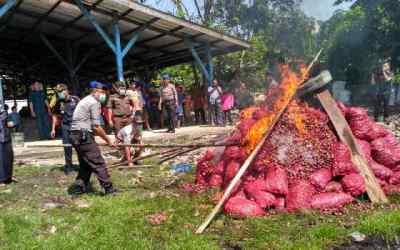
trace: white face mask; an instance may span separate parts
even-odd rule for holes
[[[99,97],[98,97],[101,104],[104,104],[105,103],[107,99],[107,95],[104,93],[99,94]]]

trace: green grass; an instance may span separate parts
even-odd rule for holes
[[[350,207],[345,215],[322,215],[316,212],[307,212],[295,214],[284,214],[255,219],[237,220],[221,215],[215,219],[210,227],[204,235],[194,235],[194,231],[213,207],[208,198],[212,194],[192,195],[183,192],[175,185],[165,188],[160,187],[171,180],[166,171],[156,169],[144,170],[142,182],[138,183],[134,173],[126,171],[115,171],[111,174],[116,185],[123,192],[113,197],[104,197],[97,194],[84,196],[74,200],[67,195],[67,188],[73,182],[74,176],[65,177],[57,168],[24,166],[16,169],[16,175],[20,182],[0,190],[0,249],[169,249],[240,249],[314,249],[326,249],[346,241],[350,232],[359,231],[368,235],[382,235],[390,239],[400,233],[400,211],[395,207],[381,206],[362,212]],[[148,223],[146,216],[164,211],[168,216],[166,222],[158,226],[153,226]],[[49,202],[58,203],[60,207],[45,210],[44,205]],[[91,205],[87,208],[80,208],[77,204],[82,200]],[[179,182],[190,181],[192,176],[188,174]],[[400,204],[398,197],[391,197],[395,204]],[[102,191],[96,183],[95,190]]]

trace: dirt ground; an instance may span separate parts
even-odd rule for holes
[[[143,137],[144,143],[160,143],[164,144],[173,143],[191,143],[206,142],[218,137],[228,135],[233,128],[229,126],[223,127],[199,126],[191,126],[177,129],[176,134],[165,133],[165,130],[143,131]],[[49,166],[64,165],[64,152],[62,147],[33,147],[36,145],[54,145],[54,146],[62,144],[62,140],[58,139],[56,140],[45,140],[29,142],[25,143],[24,146],[18,146],[14,148],[15,158],[16,165],[32,165]],[[103,149],[103,155],[107,162],[110,163],[117,161],[119,157],[118,151],[105,147]],[[176,158],[172,161],[177,161],[191,163],[195,160],[196,156],[207,149],[200,149],[193,153]],[[159,149],[146,149],[143,154],[144,155],[152,153]],[[74,152],[74,164],[77,164],[76,154]],[[101,138],[96,138],[96,141],[102,142]],[[113,138],[115,136],[109,135]]]

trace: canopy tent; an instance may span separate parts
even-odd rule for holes
[[[31,77],[42,78],[44,73],[48,79],[60,80],[67,76],[72,80],[78,75],[85,78],[112,76],[122,80],[126,74],[136,71],[147,71],[188,62],[195,60],[208,81],[211,81],[214,72],[211,57],[249,48],[249,43],[236,38],[159,11],[133,1],[123,0],[0,0],[0,73],[5,74],[25,74]]]

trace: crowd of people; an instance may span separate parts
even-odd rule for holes
[[[233,91],[220,85],[215,79],[210,87],[204,87],[196,86],[188,90],[181,84],[173,84],[170,74],[162,74],[160,83],[146,83],[139,81],[116,82],[112,84],[104,84],[108,102],[101,106],[101,124],[107,132],[118,131],[130,121],[131,109],[140,114],[143,121],[143,129],[148,130],[168,128],[167,132],[174,133],[176,128],[192,125],[207,125],[220,126],[231,125],[233,121],[231,111],[236,108],[241,109],[250,106],[254,103],[252,96],[244,83],[240,83]],[[54,89],[55,97],[50,99],[41,82],[35,82],[30,85],[30,90],[28,98],[28,106],[31,117],[35,119],[36,126],[39,138],[45,140],[54,138],[58,130],[60,135],[66,135],[61,122],[55,118],[60,117],[63,107],[62,100],[66,97],[57,95],[65,89],[66,85],[59,85]],[[21,119],[14,106],[9,118],[18,126],[13,131],[21,131]],[[93,88],[95,82],[90,82],[88,88]],[[73,100],[79,101],[79,96],[74,96]]]

